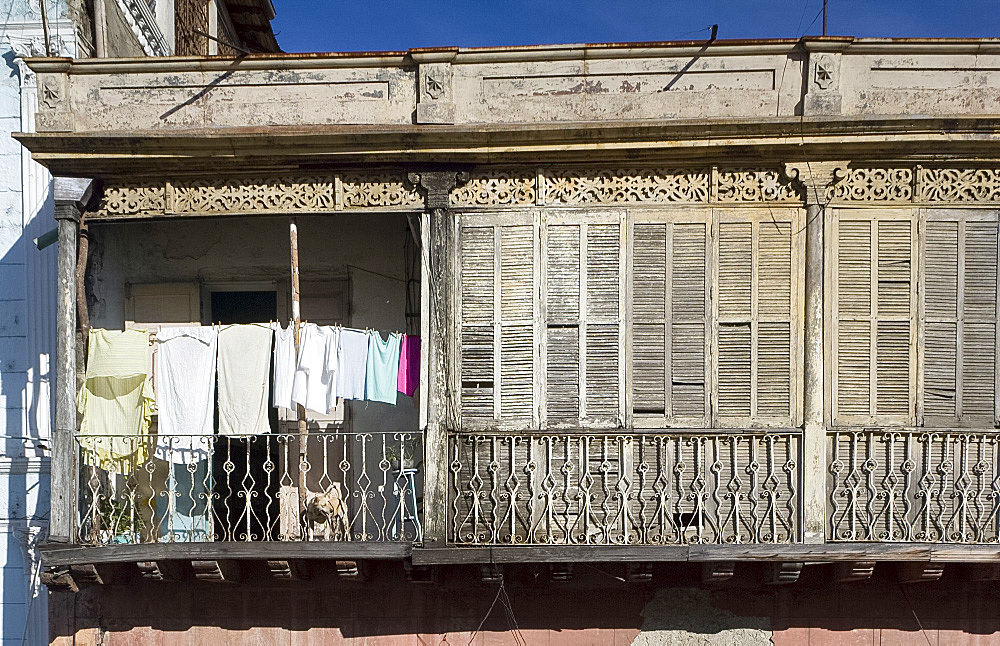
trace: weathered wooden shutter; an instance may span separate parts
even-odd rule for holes
[[[674,213],[636,213],[633,217],[631,247],[631,404],[633,423],[640,427],[684,426],[703,427],[708,425],[708,363],[709,282],[708,259],[711,246],[711,216],[709,211],[682,211]]]
[[[912,210],[882,211],[852,210],[838,210],[834,222],[834,240],[833,369],[834,419],[836,424],[880,423],[895,424],[912,423],[915,415],[915,351],[914,346],[916,290],[915,272],[916,224]]]
[[[923,274],[924,376],[922,406],[925,425],[993,426],[995,418],[997,351],[997,213],[955,209],[933,209],[927,211],[923,241]]]
[[[532,216],[507,216],[467,215],[460,218],[459,234],[460,338],[460,408],[463,425],[528,428],[536,418],[534,400],[535,355],[534,323],[537,295],[535,275],[536,239]]]
[[[617,426],[622,418],[622,291],[621,280],[622,226],[617,215],[547,215],[544,222],[543,247],[544,251],[545,359],[544,415],[547,426]]]
[[[715,422],[723,426],[740,425],[792,426],[799,415],[796,408],[799,311],[799,264],[801,240],[800,212],[794,209],[742,210],[718,209],[717,214],[717,238],[715,350]]]

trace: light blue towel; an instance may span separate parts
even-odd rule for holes
[[[387,340],[383,341],[380,334],[376,331],[369,331],[365,389],[365,399],[372,401],[379,401],[395,405],[396,401],[399,357],[401,337],[398,333],[390,334]]]

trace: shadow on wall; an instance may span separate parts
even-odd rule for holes
[[[32,240],[55,227],[51,191],[42,191],[39,204],[26,205],[23,190],[26,181],[49,182],[44,172],[23,179],[22,148],[9,135],[20,128],[19,70],[11,50],[2,55],[10,71],[4,87],[11,102],[3,104],[5,111],[0,133],[5,145],[0,145],[0,165],[3,175],[0,203],[0,431],[3,435],[2,459],[6,464],[0,479],[0,487],[4,487],[1,514],[7,522],[2,579],[2,636],[33,644],[47,643],[46,624],[47,601],[44,586],[37,597],[32,597],[33,564],[28,546],[39,538],[39,526],[48,523],[48,472],[38,473],[41,458],[48,458],[47,444],[53,412],[49,392],[51,357],[54,346],[55,281],[56,245],[39,251]]]
[[[991,583],[968,583],[968,573],[955,566],[939,582],[900,585],[892,565],[877,567],[875,577],[865,582],[833,584],[831,566],[807,566],[798,584],[766,586],[767,564],[743,564],[730,582],[711,588],[700,587],[700,569],[695,563],[658,566],[650,584],[625,584],[621,566],[577,564],[571,582],[552,581],[547,566],[508,566],[504,584],[483,581],[477,566],[446,569],[438,584],[408,583],[398,563],[371,564],[367,581],[353,582],[338,578],[334,564],[314,564],[309,582],[276,582],[260,567],[244,564],[244,585],[148,582],[90,587],[77,594],[53,593],[53,643],[70,636],[110,644],[193,641],[200,643],[238,643],[285,643],[308,634],[309,643],[337,643],[358,638],[366,644],[426,643],[431,644],[505,643],[540,644],[724,644],[885,643],[956,643],[976,635],[1000,639],[1000,618],[995,613],[1000,593]]]

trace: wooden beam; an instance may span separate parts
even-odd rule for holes
[[[233,559],[256,560],[308,559],[327,560],[350,559],[379,560],[401,560],[410,556],[414,546],[404,543],[382,543],[307,541],[270,541],[266,542],[214,542],[210,543],[136,544],[84,547],[80,546],[60,546],[48,544],[41,547],[43,563],[50,567],[80,563],[137,562],[141,561]]]
[[[69,567],[63,565],[63,567],[47,569],[41,573],[40,578],[42,584],[46,586],[51,590],[64,590],[74,592],[79,592],[79,586],[73,578]]]
[[[549,566],[549,577],[551,581],[558,582],[568,582],[572,580],[574,575],[574,568],[572,563],[554,563]]]
[[[679,562],[731,561],[848,562],[867,561],[1000,563],[1000,545],[989,545],[905,543],[845,543],[818,544],[658,545],[598,546],[593,545],[487,546],[432,548],[415,547],[411,555],[415,564],[428,564],[566,562]]]
[[[898,578],[901,583],[915,583],[937,581],[942,577],[944,569],[944,565],[940,563],[902,563],[897,566],[897,574]]]
[[[77,564],[70,566],[70,572],[74,580],[77,584],[88,585],[100,585],[104,584],[104,580],[94,564]]]
[[[729,580],[734,576],[735,570],[735,562],[731,561],[717,561],[715,562],[706,562],[702,564],[701,580],[704,585],[715,585]]]
[[[652,581],[653,568],[651,563],[634,563],[630,562],[625,564],[625,581],[631,583],[648,583]]]
[[[837,563],[834,568],[834,580],[841,583],[858,581],[867,579],[871,577],[876,563],[875,561],[868,560],[866,561],[858,561]]]
[[[306,562],[294,559],[267,560],[268,568],[274,578],[285,580],[309,580],[310,574]]]
[[[139,570],[140,574],[144,579],[160,581],[182,581],[185,577],[183,562],[179,561],[165,560],[159,561],[138,561],[136,564]]]
[[[221,560],[197,560],[190,562],[195,574],[195,578],[202,581],[234,583],[241,581],[242,576],[241,567],[239,561],[219,559]]]
[[[804,565],[804,562],[776,562],[770,564],[771,568],[769,584],[778,585],[792,584],[798,582]]]

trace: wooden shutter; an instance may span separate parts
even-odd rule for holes
[[[623,383],[622,346],[622,225],[618,214],[546,214],[543,227],[545,331],[544,335],[545,355],[544,417],[546,426],[618,426],[622,418]]]
[[[686,426],[703,427],[708,425],[708,367],[709,279],[708,260],[711,243],[711,215],[709,211],[680,210],[673,212],[639,212],[632,215],[630,291],[631,311],[631,363],[630,372],[632,421],[638,427]]]
[[[536,349],[534,328],[537,294],[535,273],[536,237],[532,216],[463,215],[460,219],[458,242],[459,254],[460,329],[459,333],[460,393],[460,408],[463,425],[528,429],[536,418],[534,400]]]
[[[797,408],[797,373],[800,320],[799,305],[800,281],[798,269],[802,243],[800,211],[795,209],[741,210],[720,208],[716,213],[717,239],[715,337],[715,423],[723,427],[736,425],[793,426],[799,416]]]
[[[840,209],[834,218],[833,235],[833,357],[834,422],[845,425],[863,423],[896,424],[913,424],[915,413],[915,323],[916,283],[915,278],[916,222],[911,209],[869,211]]]
[[[993,426],[995,419],[997,352],[997,215],[995,211],[948,209],[927,210],[923,241],[923,323],[924,329],[922,410],[925,426]]]

